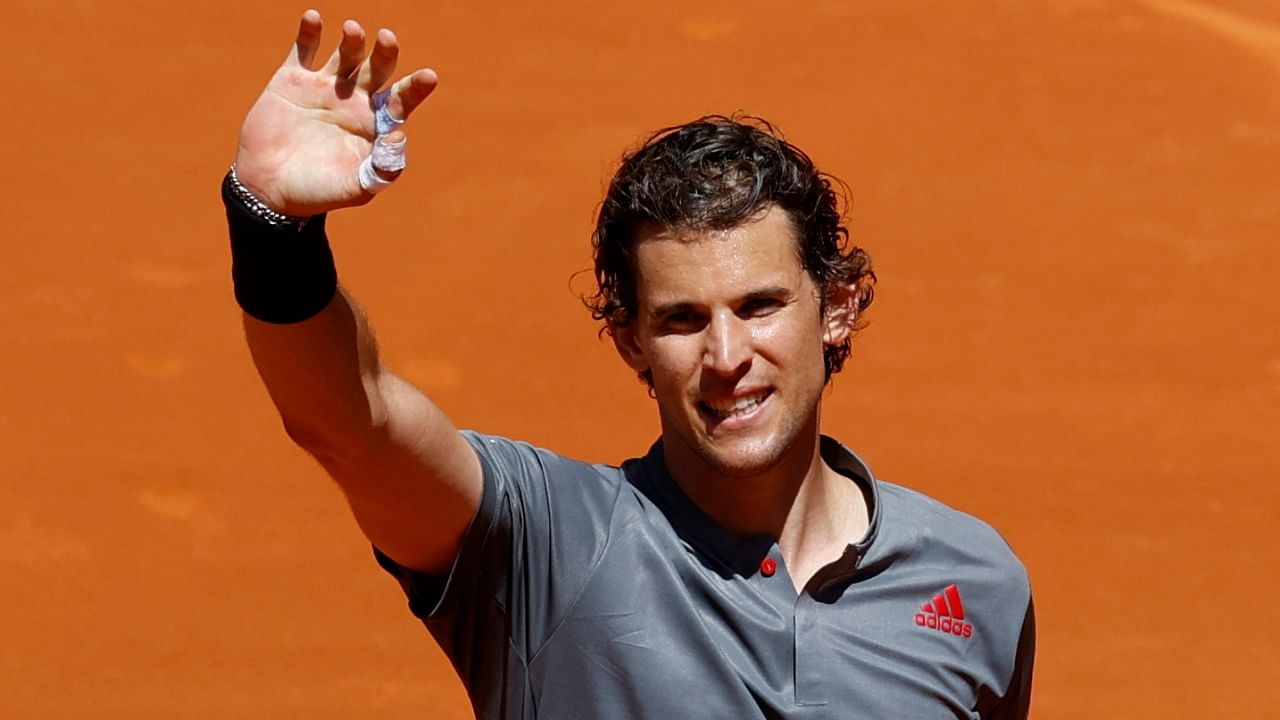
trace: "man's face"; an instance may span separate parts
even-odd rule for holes
[[[669,454],[704,466],[687,470],[710,470],[724,476],[751,477],[775,468],[793,449],[810,453],[816,438],[819,404],[825,383],[824,344],[841,342],[847,335],[853,318],[839,312],[823,317],[818,289],[799,261],[794,230],[785,212],[773,207],[755,219],[729,230],[698,233],[654,227],[642,231],[635,246],[634,261],[638,302],[634,322],[614,332],[619,351],[635,371],[650,372]]]

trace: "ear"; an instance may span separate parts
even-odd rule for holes
[[[838,345],[844,342],[852,333],[856,324],[860,308],[860,294],[855,284],[842,284],[837,286],[836,291],[826,302],[824,322],[825,326],[823,340],[828,345]]]
[[[619,354],[629,367],[637,373],[643,373],[649,370],[649,364],[644,352],[637,340],[636,322],[620,327],[612,325],[609,329],[609,333]]]

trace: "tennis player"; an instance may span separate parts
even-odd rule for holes
[[[651,447],[616,465],[592,465],[511,439],[456,428],[430,398],[381,363],[369,321],[339,283],[325,229],[326,213],[365,204],[393,184],[406,167],[406,122],[436,87],[436,73],[424,68],[394,80],[397,36],[383,28],[370,40],[358,22],[343,23],[337,49],[320,64],[321,17],[309,10],[302,18],[293,48],[244,120],[234,165],[222,183],[233,252],[233,278],[250,352],[291,439],[316,458],[341,487],[380,564],[400,582],[411,607],[455,665],[479,718],[726,718],[1026,718],[1034,650],[1034,617],[1027,573],[1005,542],[989,525],[906,488],[877,479],[850,447],[820,430],[825,387],[843,364],[873,296],[874,276],[868,254],[848,244],[831,179],[763,120],[713,116],[660,131],[624,158],[606,193],[592,238],[598,287],[590,303],[626,366],[640,377],[655,401],[662,432]]]

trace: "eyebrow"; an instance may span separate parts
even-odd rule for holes
[[[650,314],[650,319],[659,319],[682,312],[696,310],[695,304],[687,301],[676,301],[662,304],[655,307]],[[741,298],[741,302],[748,302],[753,300],[764,299],[789,298],[792,294],[790,289],[780,286],[771,286],[752,291]]]
[[[679,301],[677,302],[665,303],[658,306],[653,309],[650,314],[650,319],[659,319],[682,312],[688,311],[694,309],[694,304],[687,302]]]

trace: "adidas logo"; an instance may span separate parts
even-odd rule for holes
[[[929,629],[964,638],[971,638],[975,629],[970,623],[964,622],[965,614],[958,587],[952,583],[943,592],[921,606],[921,612],[915,614],[915,624]]]

